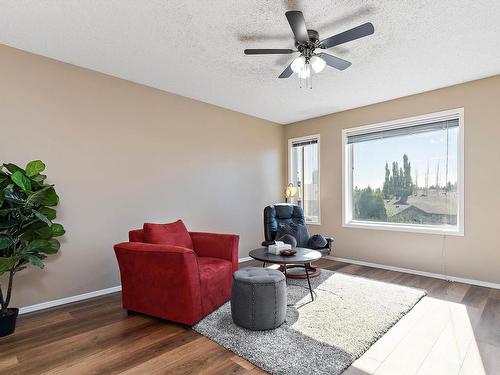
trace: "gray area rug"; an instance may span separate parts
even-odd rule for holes
[[[340,374],[358,358],[412,308],[426,293],[421,290],[367,279],[360,277],[326,270],[322,270],[321,276],[310,280],[316,295],[312,303],[306,280],[289,280],[287,289],[288,303],[286,322],[277,329],[269,331],[251,331],[235,325],[232,320],[229,302],[225,304],[194,326],[193,329],[263,369],[273,374]]]

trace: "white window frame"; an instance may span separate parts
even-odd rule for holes
[[[395,231],[448,235],[464,236],[464,129],[464,108],[458,108],[449,110],[422,115],[347,129],[342,129],[342,219],[343,227]],[[347,136],[352,135],[412,126],[432,121],[447,120],[445,119],[458,119],[459,125],[459,139],[457,161],[458,165],[457,178],[458,207],[457,208],[457,224],[456,228],[434,226],[430,225],[390,223],[380,223],[357,220],[353,220],[352,215],[352,195],[353,171],[352,166],[353,150],[347,143]]]
[[[291,161],[292,155],[292,147],[293,143],[302,142],[312,140],[317,140],[318,150],[318,194],[319,198],[318,207],[318,211],[319,213],[317,222],[306,221],[306,225],[321,225],[321,161],[320,157],[321,153],[320,138],[320,134],[313,134],[315,135],[310,135],[296,138],[288,139],[288,177],[287,179],[289,183],[292,181],[291,177],[293,172],[292,171],[292,165]]]

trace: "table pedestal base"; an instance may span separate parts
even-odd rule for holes
[[[289,264],[286,268],[286,273],[285,270],[285,265],[280,265],[279,270],[286,274],[287,278],[292,279],[306,279],[307,277],[305,270],[303,265],[297,265]],[[317,267],[310,263],[307,263],[306,266],[308,269],[309,277],[311,278],[319,276],[321,272],[321,269]]]

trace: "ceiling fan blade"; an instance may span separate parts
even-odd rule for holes
[[[374,33],[374,28],[373,23],[366,23],[351,29],[330,37],[321,41],[320,44],[325,48],[329,48],[354,40],[370,35]]]
[[[344,70],[348,68],[348,67],[352,65],[352,63],[350,62],[337,57],[326,53],[319,53],[316,55],[320,57],[325,61],[328,66],[335,68],[339,70]]]
[[[245,55],[250,55],[269,54],[290,54],[297,51],[290,49],[245,49],[244,51]]]
[[[285,13],[285,14],[288,21],[295,37],[295,38],[299,43],[304,44],[309,42],[309,38],[306,26],[304,17],[301,11],[289,11]]]
[[[293,74],[293,70],[291,68],[291,64],[289,64],[285,70],[280,74],[278,78],[288,78]]]

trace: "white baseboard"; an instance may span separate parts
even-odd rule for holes
[[[19,314],[24,314],[40,310],[58,306],[87,299],[104,295],[112,293],[121,291],[121,285],[113,287],[99,290],[82,294],[45,302],[29,306],[19,308]]]
[[[489,282],[446,275],[435,273],[404,268],[380,264],[367,262],[356,260],[350,259],[331,256],[326,256],[325,258],[341,262],[348,263],[365,266],[382,269],[417,275],[434,278],[440,279],[448,281],[457,282],[479,286],[491,288],[496,289],[500,289],[500,284],[496,283]]]
[[[496,289],[500,289],[500,284],[477,280],[451,276],[435,273],[404,268],[350,259],[330,256],[326,256],[325,258],[341,262],[354,264],[394,271],[440,279],[450,281],[492,288]],[[24,314],[40,310],[58,306],[108,294],[121,291],[121,285],[113,287],[99,290],[82,294],[45,302],[33,305],[22,307],[19,310],[19,314]],[[252,260],[252,257],[243,257],[239,259],[239,263]]]

